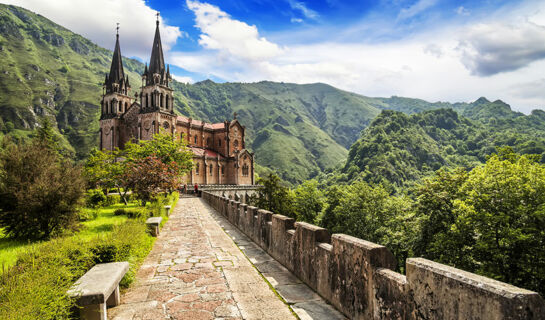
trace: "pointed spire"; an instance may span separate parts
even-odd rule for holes
[[[162,47],[159,29],[159,13],[157,13],[156,30],[154,38],[149,68],[148,83],[153,82],[153,74],[157,74],[161,75],[164,73],[165,67]]]
[[[106,80],[107,92],[115,92],[113,84],[121,85],[125,77],[123,66],[119,40],[119,24],[117,24],[116,31],[117,29],[116,36],[116,42],[109,75]]]

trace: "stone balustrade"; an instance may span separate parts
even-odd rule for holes
[[[411,258],[406,260],[406,276],[394,271],[396,260],[387,247],[343,234],[330,234],[326,229],[302,222],[296,222],[291,218],[247,205],[212,192],[202,191],[203,199],[273,257],[339,310],[351,319],[519,319],[545,319],[545,300],[537,293],[421,258]]]

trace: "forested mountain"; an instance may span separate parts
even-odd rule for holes
[[[482,97],[472,103],[430,103],[423,100],[399,97],[383,98],[372,98],[340,90],[322,83],[302,85],[264,81],[257,83],[217,83],[207,80],[193,84],[184,84],[173,81],[176,112],[211,122],[232,119],[234,111],[247,129],[247,147],[255,152],[260,174],[269,167],[290,183],[297,183],[315,176],[322,171],[345,163],[350,146],[360,138],[360,133],[385,109],[400,111],[409,114],[449,107],[472,121],[450,112],[409,117],[389,111],[382,114],[352,148],[349,160],[343,171],[352,178],[360,174],[353,170],[360,167],[364,172],[373,168],[373,164],[392,157],[397,159],[387,172],[402,169],[387,180],[412,179],[415,175],[413,165],[404,168],[404,162],[424,161],[418,171],[426,171],[451,162],[456,154],[456,163],[469,163],[480,161],[500,143],[514,145],[521,136],[514,135],[522,127],[528,136],[543,137],[545,130],[545,112],[537,111],[528,116],[512,111],[508,105],[500,101],[491,102]],[[98,145],[99,104],[104,76],[109,70],[112,52],[102,48],[41,16],[22,8],[0,4],[0,135],[26,136],[37,125],[42,117],[49,118],[65,139],[64,144],[74,150],[78,159],[84,159],[91,148]],[[137,91],[144,65],[137,60],[124,58],[124,66],[133,87],[133,93]],[[358,150],[385,137],[394,141],[396,133],[400,140],[371,152]],[[407,151],[410,156],[412,150],[403,143],[413,143],[420,152],[431,152],[429,156],[402,157]],[[382,135],[374,136],[390,124],[399,126],[401,131],[390,128]],[[477,134],[486,134],[486,143],[476,139]],[[442,128],[442,116],[453,128]],[[479,144],[479,152],[475,150],[467,138]],[[534,147],[537,152],[542,147],[537,139]],[[493,137],[486,131],[493,127]],[[532,141],[524,141],[529,149]],[[401,137],[409,133],[417,136]],[[112,33],[112,47],[115,39]],[[435,141],[442,141],[439,147]]]
[[[485,161],[490,154],[496,152],[498,147],[511,146],[517,152],[523,154],[540,154],[541,161],[545,161],[545,111],[536,110],[527,116],[520,113],[511,111],[510,107],[501,101],[489,102],[482,98],[459,112],[472,118],[465,117],[450,109],[436,109],[410,115],[397,111],[385,110],[362,132],[362,136],[350,149],[348,159],[339,177],[334,178],[346,181],[351,181],[359,178],[369,182],[390,184],[396,187],[405,186],[443,167],[464,167],[471,168]]]

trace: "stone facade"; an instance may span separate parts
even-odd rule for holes
[[[350,319],[434,319],[515,320],[530,319],[545,320],[545,301],[537,293],[421,258],[412,258],[406,260],[406,276],[394,271],[396,260],[387,247],[343,234],[330,234],[328,230],[304,222],[296,222],[291,218],[253,207],[204,190],[201,197],[259,246]]]
[[[128,78],[124,74],[118,34],[116,38],[116,43],[110,72],[105,79],[101,104],[100,133],[100,148],[108,150],[123,149],[127,142],[152,139],[154,135],[163,130],[180,139],[185,139],[193,153],[194,169],[184,179],[183,183],[205,185],[223,184],[234,185],[254,185],[254,154],[245,149],[245,127],[240,124],[235,115],[234,120],[217,123],[210,123],[174,114],[173,91],[169,85],[171,78],[169,67],[165,67],[159,31],[159,22],[157,21],[156,30],[149,67],[146,65],[142,78],[142,88],[134,97],[130,96],[131,87]]]

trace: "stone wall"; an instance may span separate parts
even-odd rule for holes
[[[207,191],[202,191],[202,198],[272,256],[329,302],[351,319],[532,319],[545,319],[545,302],[537,293],[421,258],[411,258],[406,261],[406,276],[395,272],[395,259],[386,247],[343,234],[330,234],[327,230],[304,222],[296,222],[291,218],[253,207]]]
[[[247,203],[248,198],[256,194],[259,187],[258,185],[207,185],[200,187],[201,191],[208,192],[221,197],[225,197],[230,200],[234,200],[243,203]]]

